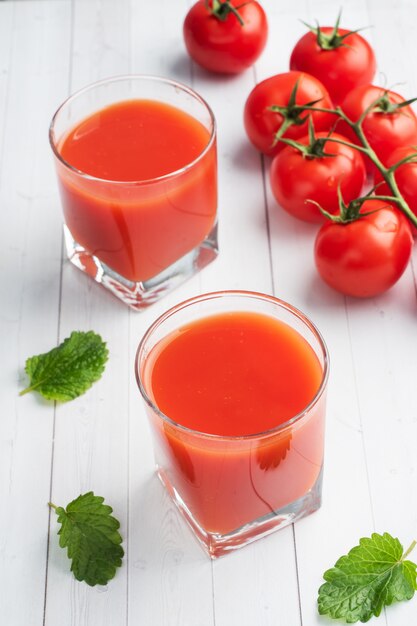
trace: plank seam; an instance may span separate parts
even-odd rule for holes
[[[295,566],[296,577],[297,587],[297,593],[299,608],[300,626],[303,626],[302,606],[301,599],[301,593],[299,575],[299,570],[298,559],[296,539],[295,525],[293,522],[291,525],[292,529],[293,541],[294,550]]]
[[[61,237],[61,255],[59,285],[58,312],[57,331],[57,346],[60,342],[61,328],[62,301],[63,289],[64,247],[64,236],[62,232]],[[50,545],[51,535],[51,508],[49,507],[48,521],[47,540],[46,562],[45,581],[44,606],[43,611],[43,626],[46,624],[47,599],[49,568]],[[70,94],[72,75],[72,63],[74,35],[74,0],[70,0],[70,35],[69,58],[69,71],[68,94]],[[50,485],[49,488],[49,500],[51,503],[52,497],[54,472],[55,448],[56,414],[57,404],[54,401],[53,425],[52,436],[51,459]]]

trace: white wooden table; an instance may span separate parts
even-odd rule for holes
[[[0,265],[1,271],[0,342],[0,626],[311,626],[330,623],[316,614],[316,598],[323,572],[363,536],[388,530],[407,545],[417,536],[417,356],[416,257],[400,281],[387,295],[359,302],[334,293],[317,278],[312,255],[315,227],[295,221],[278,209],[270,193],[264,164],[245,138],[242,121],[243,103],[256,81],[287,69],[291,47],[305,30],[299,19],[333,24],[340,3],[329,0],[263,0],[270,22],[269,43],[256,68],[234,78],[211,77],[190,63],[182,43],[182,22],[190,2],[181,0],[0,0]],[[150,435],[134,377],[133,361],[137,344],[150,322],[166,308],[194,294],[232,287],[273,293],[305,311],[322,330],[331,354],[323,507],[319,512],[267,538],[212,563],[182,521],[154,475]],[[63,254],[61,213],[47,134],[49,121],[56,107],[74,90],[103,77],[131,72],[170,76],[193,86],[211,105],[218,119],[220,257],[199,275],[143,314],[133,313],[68,263]],[[56,518],[47,507],[49,499],[62,506],[88,489],[106,497],[120,520],[126,554],[123,566],[108,586],[91,588],[73,579],[65,552],[58,547]],[[33,394],[17,397],[25,382],[25,358],[48,350],[74,330],[95,329],[108,342],[111,357],[102,380],[78,400],[56,407]],[[354,28],[373,24],[366,34],[377,52],[380,84],[395,85],[407,98],[417,94],[417,3],[413,0],[345,0],[342,24]],[[393,626],[411,626],[416,623],[416,600],[389,608],[377,623]]]

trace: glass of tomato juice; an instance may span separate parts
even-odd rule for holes
[[[172,80],[147,76],[122,76],[101,81],[85,88],[68,98],[55,113],[50,128],[50,141],[54,155],[65,221],[64,231],[68,257],[73,264],[110,290],[128,305],[139,310],[149,305],[213,260],[218,254],[216,222],[217,202],[216,126],[212,111],[202,98],[191,89]]]
[[[144,400],[152,434],[158,475],[181,512],[211,557],[217,557],[291,523],[319,508],[321,499],[326,391],[329,365],[328,352],[319,331],[305,315],[292,306],[270,295],[241,291],[223,291],[197,296],[170,309],[155,321],[145,334],[138,348],[135,367],[138,386]]]

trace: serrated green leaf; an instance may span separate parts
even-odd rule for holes
[[[25,370],[30,380],[30,385],[19,394],[21,395],[36,390],[47,399],[65,402],[74,399],[87,391],[102,375],[108,356],[108,351],[105,343],[100,336],[92,331],[85,332],[75,331],[58,346],[46,353],[27,358]]]
[[[71,570],[77,580],[84,581],[91,586],[98,584],[104,585],[115,576],[116,568],[121,566],[124,551],[121,545],[123,539],[118,531],[120,524],[111,514],[113,510],[110,506],[103,504],[104,498],[96,496],[91,491],[80,496],[67,505],[66,509],[50,504],[58,516],[58,522],[62,525],[58,532],[60,547],[67,548],[68,557],[72,560]]]
[[[326,582],[319,588],[318,605],[319,613],[335,619],[342,619],[347,623],[366,622],[373,616],[379,616],[383,607],[397,601],[408,600],[412,598],[416,589],[417,573],[417,566],[410,561],[404,560],[415,544],[404,553],[403,548],[399,540],[386,533],[382,535],[375,533],[369,538],[360,539],[359,545],[354,547],[346,556],[342,556],[336,563],[334,567],[326,571],[323,576]]]

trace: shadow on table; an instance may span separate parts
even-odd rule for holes
[[[145,571],[158,570],[162,567],[172,569],[182,566],[181,572],[187,564],[205,563],[210,564],[210,560],[198,543],[194,536],[157,477],[154,473],[143,484],[140,489],[131,494],[129,544],[129,558],[132,570]]]
[[[130,491],[130,522],[128,546],[128,574],[129,604],[131,615],[140,615],[142,624],[169,624],[175,623],[190,624],[213,624],[213,592],[212,564],[193,536],[156,476],[146,477],[137,489]],[[205,616],[203,621],[197,617],[201,615]]]

